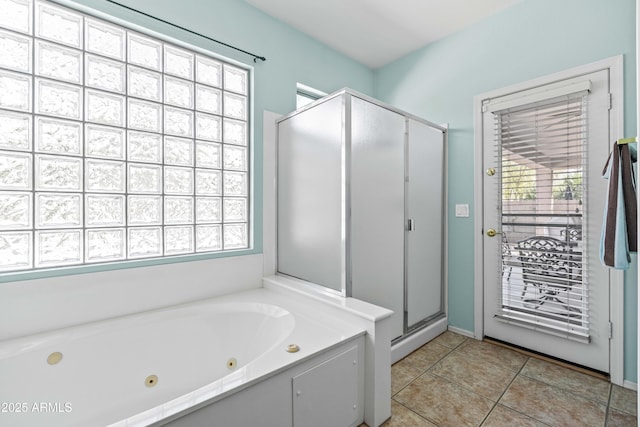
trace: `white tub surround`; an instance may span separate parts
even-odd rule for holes
[[[0,413],[0,425],[23,426],[43,425],[64,427],[95,425],[136,426],[159,425],[212,425],[212,419],[226,426],[268,425],[287,427],[296,419],[318,422],[326,417],[339,426],[358,426],[365,418],[365,350],[364,337],[366,330],[349,310],[329,309],[327,305],[292,292],[257,289],[216,298],[8,340],[0,341],[0,402],[14,403],[10,411]],[[287,352],[288,344],[297,344],[299,352]]]
[[[329,316],[337,318],[343,318],[347,315],[352,324],[366,330],[365,341],[365,355],[364,378],[365,389],[364,402],[364,419],[367,425],[373,427],[379,426],[391,416],[391,338],[390,319],[393,311],[353,298],[321,293],[317,292],[317,285],[287,276],[277,275],[263,279],[265,288],[285,295],[296,294],[321,302],[324,306],[323,311]]]

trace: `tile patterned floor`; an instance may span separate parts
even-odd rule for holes
[[[612,385],[608,382],[489,343],[475,340],[450,332],[446,332],[392,366],[392,417],[382,427],[479,427],[559,426],[576,427],[612,427],[637,425],[637,392]]]

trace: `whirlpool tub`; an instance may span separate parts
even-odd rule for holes
[[[321,307],[264,289],[112,319],[0,342],[0,426],[117,426],[180,425],[236,426],[257,425],[280,427],[284,426],[311,425],[324,416],[316,402],[325,402],[329,412],[342,412],[340,421],[344,426],[357,425],[363,420],[363,389],[364,329],[326,314]],[[346,384],[349,377],[354,384]]]

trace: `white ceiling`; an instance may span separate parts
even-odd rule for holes
[[[343,53],[361,63],[373,68],[381,67],[421,47],[446,36],[516,3],[521,0],[244,0],[253,6]]]

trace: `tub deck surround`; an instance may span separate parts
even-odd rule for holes
[[[306,281],[282,275],[275,275],[263,278],[263,287],[283,295],[297,295],[305,300],[312,299],[324,304],[324,313],[341,318],[347,317],[350,322],[366,330],[365,341],[365,394],[364,399],[365,421],[368,426],[377,427],[391,417],[391,328],[390,319],[393,311],[353,298],[318,292],[318,286]]]
[[[132,426],[161,425],[199,408],[208,406],[280,374],[287,370],[310,362],[316,357],[358,340],[365,335],[366,329],[351,320],[354,316],[348,313],[338,317],[324,305],[303,296],[262,288],[189,304],[151,311],[0,342],[0,401],[20,404],[24,412],[0,413],[0,425],[24,426],[43,425],[77,426],[96,425]],[[291,353],[286,351],[288,344],[297,344],[301,350]],[[46,359],[55,352],[61,353],[50,359],[58,362],[50,365]],[[39,410],[41,403],[49,404],[43,411]]]

